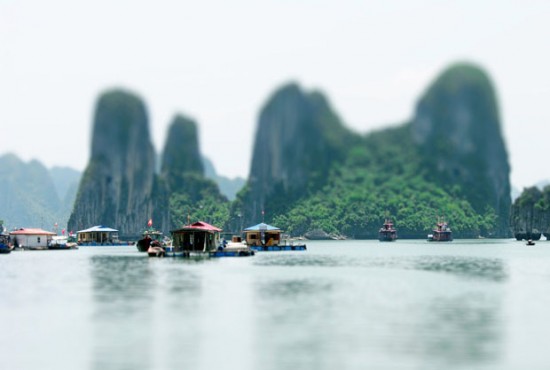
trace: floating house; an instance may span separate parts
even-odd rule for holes
[[[281,241],[281,229],[264,223],[261,223],[244,229],[245,239],[247,245],[254,246],[268,246],[279,245]]]
[[[12,238],[13,236],[13,243],[16,248],[26,249],[31,250],[44,250],[48,249],[48,247],[55,233],[47,231],[37,228],[22,228],[15,231],[9,233]]]
[[[306,245],[302,244],[298,245],[282,243],[281,238],[282,229],[263,223],[261,223],[244,229],[245,239],[246,244],[252,249],[258,251],[271,251],[294,250],[306,250]]]
[[[121,243],[118,238],[118,230],[104,226],[100,225],[99,226],[95,226],[88,229],[77,231],[77,241],[78,245],[89,246],[97,246],[116,245],[127,244],[125,243]]]
[[[221,229],[202,221],[199,221],[192,224],[188,225],[176,230],[171,231],[172,239],[172,248],[167,248],[166,253],[167,256],[189,256],[192,254],[207,254],[215,252],[220,244],[220,237]]]

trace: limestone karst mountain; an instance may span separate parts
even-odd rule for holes
[[[429,179],[449,189],[459,187],[461,192],[478,213],[484,213],[488,206],[494,210],[499,220],[496,234],[505,235],[508,231],[508,217],[511,202],[509,177],[510,167],[501,128],[499,109],[495,92],[489,76],[480,68],[471,64],[456,64],[445,70],[428,89],[418,102],[414,119],[411,124],[413,138],[424,158],[424,164],[429,170]]]
[[[33,160],[26,162],[13,154],[0,155],[0,206],[0,217],[4,222],[4,226],[9,229],[24,227],[38,227],[49,230],[61,232],[66,226],[72,207],[78,184],[80,173],[74,169],[55,167],[48,169],[38,160]]]
[[[101,95],[97,101],[94,118],[90,161],[83,175],[79,188],[73,211],[69,221],[69,228],[73,230],[83,229],[96,225],[104,225],[120,229],[120,237],[139,235],[147,221],[153,215],[153,188],[155,183],[154,152],[150,139],[148,115],[144,104],[140,98],[129,92],[121,90],[111,90]]]
[[[513,234],[518,240],[527,239],[539,240],[543,234],[547,239],[550,239],[550,186],[543,187],[542,190],[535,186],[523,189],[522,193],[514,202],[511,209],[510,222],[510,226]]]
[[[175,116],[170,125],[166,143],[163,151],[160,178],[166,189],[163,197],[163,203],[169,214],[171,229],[191,222],[201,220],[220,225],[224,224],[227,218],[228,200],[220,192],[218,186],[213,180],[206,177],[204,173],[203,158],[199,146],[198,125],[191,119],[180,114]]]
[[[289,84],[276,91],[262,109],[258,123],[249,179],[246,186],[232,206],[231,219],[244,215],[245,223],[256,221],[266,215],[293,234],[300,234],[313,229],[356,237],[371,237],[388,212],[395,217],[397,225],[410,237],[420,237],[430,231],[438,215],[444,215],[453,222],[458,236],[509,236],[508,219],[510,204],[509,164],[501,129],[496,95],[488,75],[476,65],[462,63],[451,66],[440,75],[419,100],[414,118],[404,124],[360,137],[345,127],[321,93],[304,93],[296,84]]]
[[[316,189],[326,184],[331,166],[344,160],[349,145],[359,141],[359,136],[346,129],[324,96],[319,92],[305,93],[297,84],[291,83],[277,90],[264,106],[261,111],[255,136],[247,193],[240,208],[246,223],[252,223],[260,219],[262,211],[269,210],[273,214],[284,212],[291,203],[306,195],[310,189]]]
[[[409,120],[389,128],[361,135],[347,128],[324,95],[318,91],[307,92],[295,83],[287,84],[276,90],[261,109],[256,131],[249,178],[233,202],[229,203],[212,180],[206,178],[198,137],[198,124],[180,114],[175,116],[170,127],[160,164],[155,164],[155,157],[149,134],[147,113],[144,103],[133,94],[119,90],[108,91],[99,98],[95,112],[91,160],[81,182],[70,225],[74,230],[102,223],[118,228],[122,235],[138,235],[149,218],[153,218],[156,226],[165,232],[188,221],[201,220],[220,225],[230,231],[238,231],[240,227],[262,221],[273,222],[292,235],[302,235],[311,230],[321,230],[327,234],[354,237],[374,237],[385,217],[391,216],[402,237],[425,237],[441,214],[445,216],[457,237],[508,236],[510,203],[509,164],[502,133],[496,94],[488,75],[478,66],[463,63],[451,66],[441,74],[419,99],[414,116]]]

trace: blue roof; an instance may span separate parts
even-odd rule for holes
[[[263,223],[261,223],[244,229],[244,231],[267,231],[280,230],[279,228]]]
[[[106,226],[98,225],[99,226],[95,226],[88,229],[77,231],[77,233],[88,232],[117,232],[118,230],[107,227]]]

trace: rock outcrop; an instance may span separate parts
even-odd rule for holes
[[[113,90],[102,94],[97,102],[94,119],[90,161],[81,180],[76,201],[69,222],[69,229],[78,230],[97,225],[104,225],[118,229],[121,237],[134,237],[140,234],[153,214],[153,189],[155,185],[155,153],[150,139],[148,117],[145,105],[140,98],[129,92],[120,90]]]
[[[181,115],[176,115],[170,125],[166,142],[162,156],[161,175],[166,180],[171,191],[178,191],[185,186],[183,178],[184,175],[192,174],[204,176],[204,167],[202,161],[199,145],[198,129],[196,123],[192,120]]]
[[[247,184],[249,192],[245,200],[247,204],[243,212],[245,222],[259,222],[263,211],[275,214],[282,211],[284,203],[289,203],[305,195],[309,189],[316,189],[326,182],[332,164],[345,158],[347,145],[358,138],[344,127],[339,118],[332,110],[326,98],[319,92],[305,93],[295,84],[289,84],[281,88],[270,98],[261,111],[256,133],[249,179]]]
[[[498,217],[495,235],[504,236],[509,234],[508,221],[511,201],[509,177],[510,169],[504,141],[502,135],[497,101],[491,81],[484,71],[472,64],[458,64],[451,67],[438,77],[419,101],[416,108],[416,114],[411,124],[413,140],[420,146],[420,150],[425,160],[425,166],[432,181],[450,189],[461,192],[479,214],[484,214],[490,207]]]
[[[161,182],[165,184],[166,192],[162,198],[169,212],[169,221],[171,229],[176,228],[188,223],[201,220],[221,226],[225,221],[228,205],[227,199],[221,194],[217,185],[213,180],[206,178],[199,144],[198,129],[195,122],[181,115],[177,115],[173,120],[170,126],[168,135],[162,157],[161,176]]]
[[[550,239],[550,186],[547,186],[540,190],[536,187],[525,188],[522,193],[514,202],[511,209],[510,224],[514,237],[518,240],[527,239],[539,240],[542,234],[548,239]]]

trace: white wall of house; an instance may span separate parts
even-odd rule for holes
[[[39,247],[43,247],[47,248],[48,244],[48,241],[51,236],[46,234],[42,235],[38,234],[39,235],[28,235],[22,234],[24,235],[14,235],[15,239],[20,247],[34,248]]]

